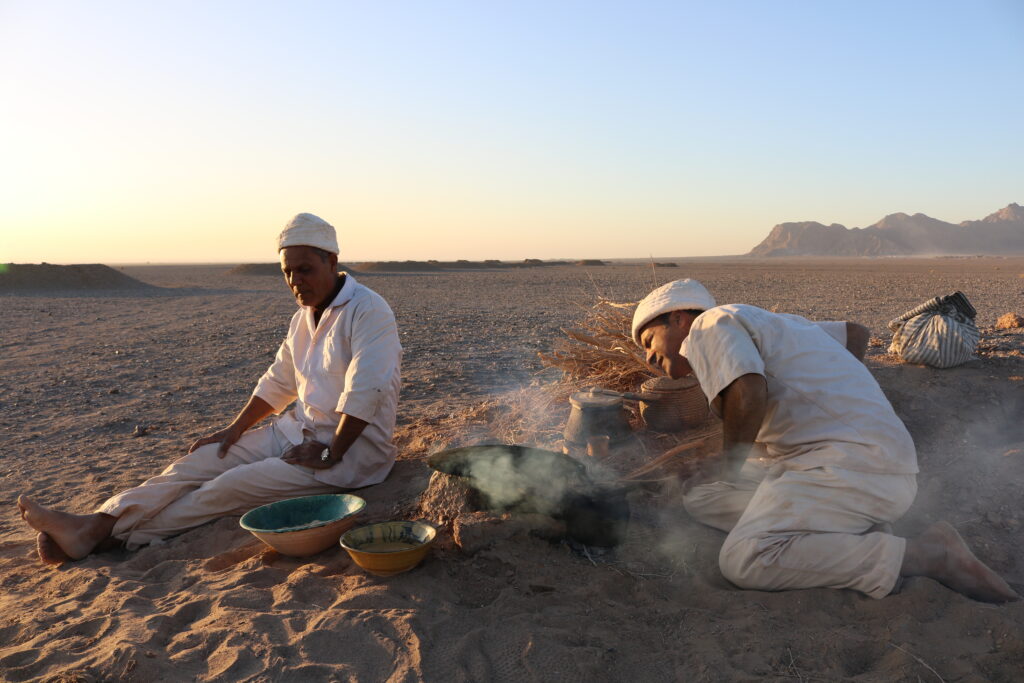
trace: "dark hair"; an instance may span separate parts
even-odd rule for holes
[[[651,318],[637,333],[637,335],[642,334],[644,330],[655,325],[669,325],[669,316],[677,311],[671,310],[670,311]],[[695,317],[704,311],[697,308],[680,308],[679,310],[684,313],[688,313],[694,317]]]
[[[332,253],[326,250],[320,248],[314,247],[310,247],[320,258],[324,263],[329,262]]]
[[[667,325],[669,322],[669,318],[674,311],[669,311],[654,318],[644,325],[644,328],[653,325]],[[697,309],[679,309],[680,312],[691,314],[695,317],[700,315],[705,311]]]

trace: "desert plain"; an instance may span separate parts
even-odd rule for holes
[[[385,579],[364,574],[338,547],[303,561],[276,555],[227,518],[133,553],[114,550],[55,568],[38,564],[32,534],[13,505],[20,492],[69,511],[88,512],[113,493],[141,482],[236,414],[277,349],[296,305],[279,277],[230,275],[228,265],[124,267],[120,270],[153,289],[0,292],[0,653],[0,679],[10,681],[205,680],[506,681],[833,681],[1016,681],[1024,668],[1024,602],[995,606],[972,601],[924,577],[906,580],[897,594],[876,601],[853,592],[824,589],[776,593],[737,590],[721,577],[716,561],[723,534],[693,523],[670,493],[647,491],[638,498],[627,543],[602,554],[536,536],[514,519],[490,519],[461,547],[444,538],[416,570]],[[472,442],[476,435],[447,428],[483,402],[558,379],[538,358],[601,297],[634,303],[655,285],[684,276],[700,279],[721,303],[740,302],[817,319],[858,321],[873,329],[866,362],[916,440],[920,465],[918,498],[895,532],[912,536],[937,518],[952,522],[980,558],[1024,592],[1024,418],[1024,330],[995,330],[998,315],[1024,312],[1024,258],[971,258],[760,260],[747,258],[682,260],[676,268],[624,265],[355,275],[391,302],[405,349],[398,432],[399,461],[386,483],[356,492],[368,500],[366,521],[429,513],[420,500],[431,477],[424,458],[440,448]],[[977,308],[982,337],[977,360],[947,371],[905,364],[888,354],[887,321],[925,299],[961,289]],[[563,422],[569,406],[559,406],[550,417]],[[559,448],[551,434],[540,447]]]

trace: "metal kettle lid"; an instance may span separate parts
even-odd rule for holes
[[[573,393],[570,397],[570,403],[575,407],[582,409],[602,409],[619,407],[623,406],[623,397],[593,390],[586,390]]]

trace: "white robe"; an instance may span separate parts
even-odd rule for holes
[[[848,587],[878,598],[890,593],[898,580],[906,541],[871,529],[876,524],[895,521],[905,513],[916,494],[916,454],[911,437],[866,367],[820,327],[798,316],[774,314],[752,306],[728,305],[711,309],[696,318],[681,349],[710,402],[737,378],[752,373],[766,377],[768,408],[756,440],[764,445],[764,467],[749,460],[736,481],[711,483],[693,488],[683,501],[694,518],[729,532],[719,556],[724,576],[742,587],[769,590],[818,587]]]
[[[290,329],[273,362],[253,392],[280,413],[294,401],[294,407],[263,427],[247,431],[222,459],[217,456],[219,444],[206,445],[172,463],[161,474],[107,500],[97,511],[117,517],[112,536],[134,548],[175,534],[223,516],[241,514],[257,506],[283,499],[361,487],[384,481],[393,465],[396,451],[392,443],[400,384],[401,349],[393,313],[382,298],[347,275],[344,286],[321,317],[318,325],[314,325],[312,308],[300,308],[292,318]],[[344,412],[369,423],[338,464],[322,471],[290,464],[279,458],[293,446],[312,439],[329,444]]]

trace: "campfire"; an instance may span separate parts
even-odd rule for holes
[[[433,444],[431,464],[437,471],[420,501],[418,512],[451,527],[458,546],[469,547],[467,526],[496,515],[507,519],[511,513],[544,514],[566,522],[568,538],[587,544],[614,545],[621,532],[619,525],[628,513],[625,492],[643,487],[675,486],[694,472],[700,461],[720,452],[721,424],[710,415],[694,381],[677,382],[658,374],[646,364],[629,335],[633,304],[599,299],[576,329],[566,329],[551,352],[539,354],[545,366],[562,371],[559,379],[489,400],[432,425],[415,427],[423,442]],[[609,432],[586,433],[595,424],[580,408],[600,399],[602,389],[610,399],[598,408]],[[645,413],[651,415],[655,397],[670,399],[652,412],[655,429],[649,429],[641,413],[639,395],[631,393],[643,389],[648,390]],[[543,464],[539,471],[565,473],[569,467],[572,476],[526,476]]]

